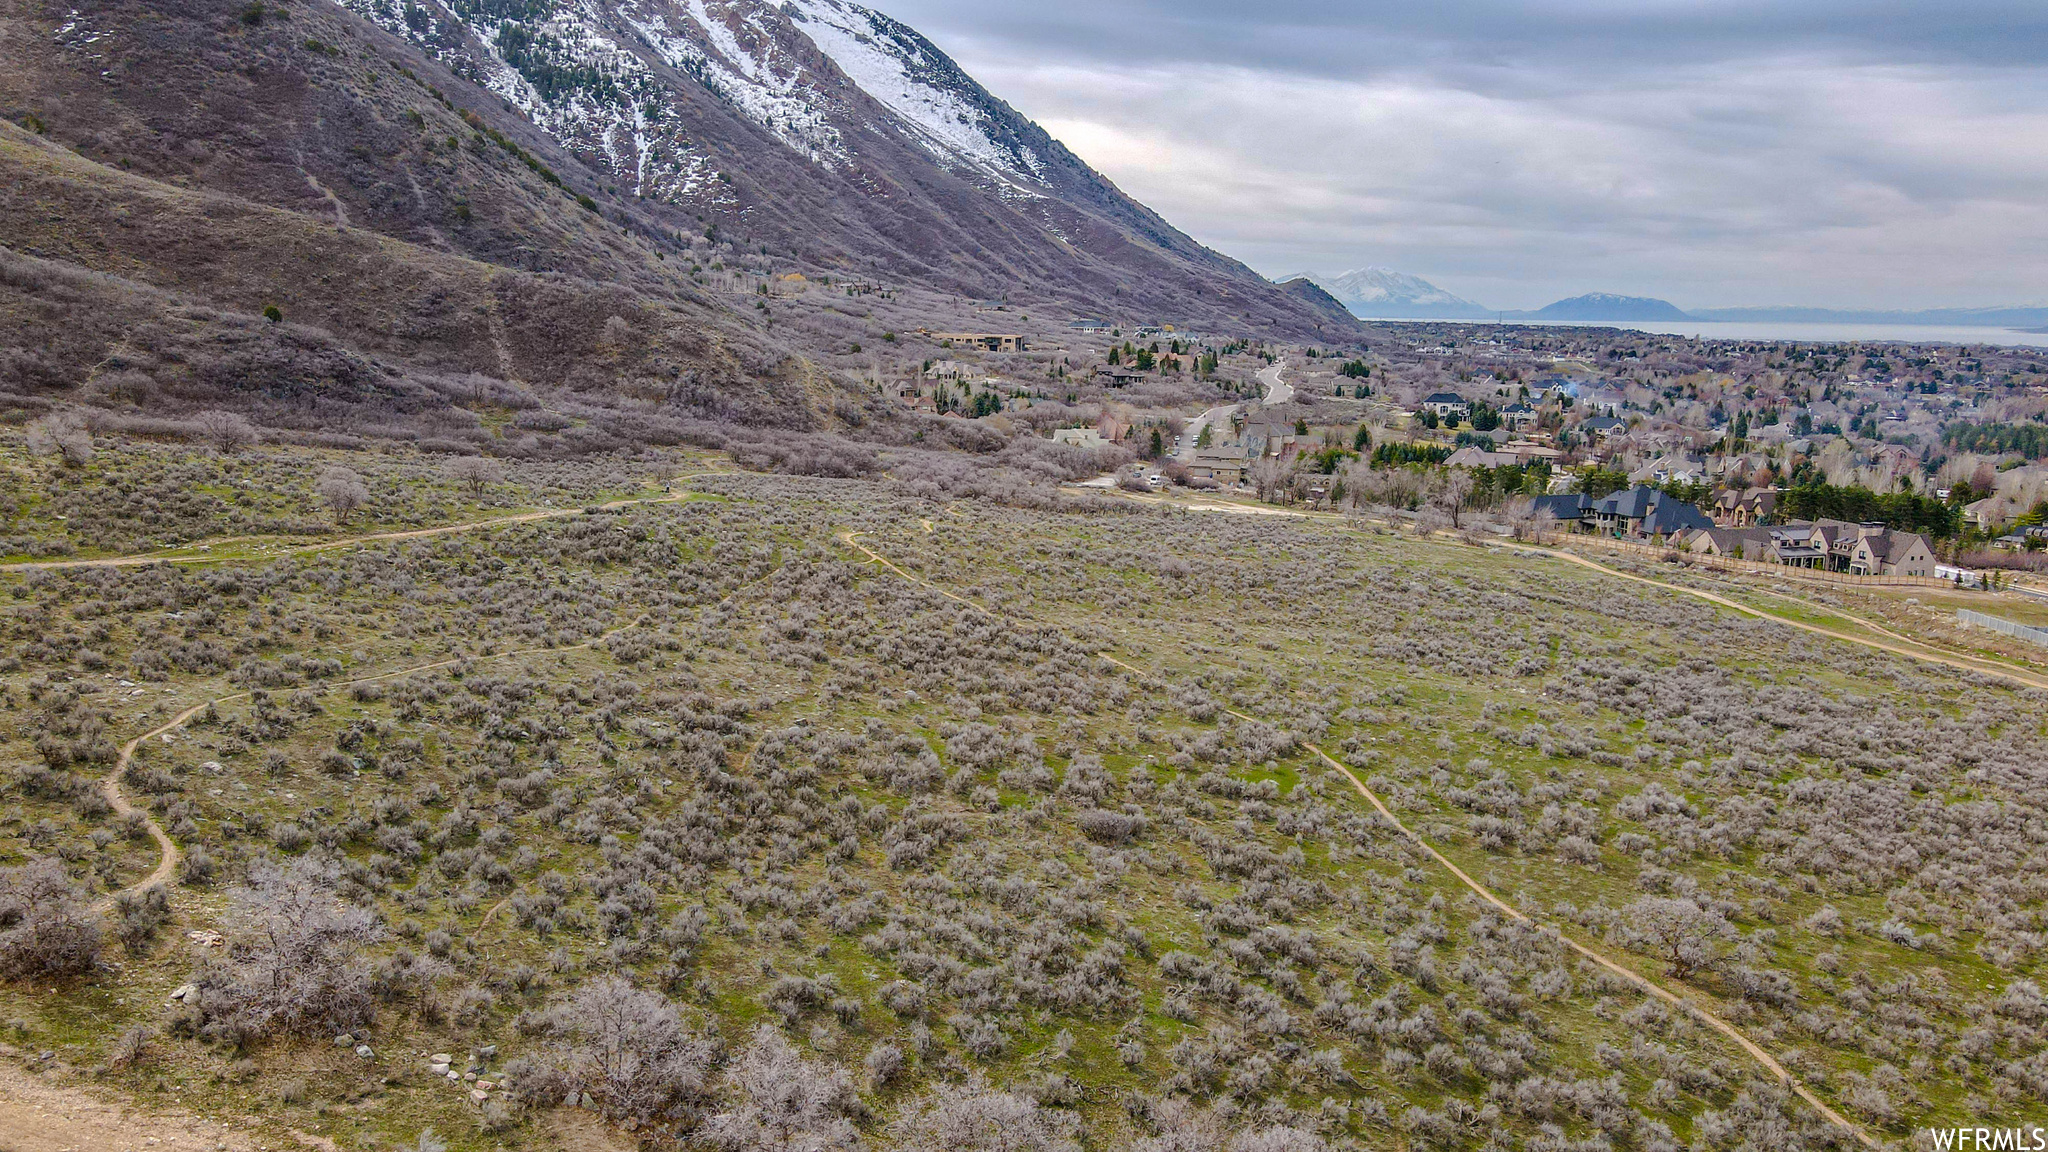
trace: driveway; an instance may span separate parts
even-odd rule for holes
[[[1280,361],[1259,372],[1257,378],[1265,388],[1263,403],[1270,405],[1286,403],[1292,400],[1295,389],[1282,381],[1281,374],[1286,361]]]

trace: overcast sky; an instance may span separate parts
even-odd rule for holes
[[[2038,0],[1789,0],[1777,4],[1733,0],[1449,0],[868,0],[925,33],[987,86],[1183,230],[1269,275],[1379,264],[1415,274],[1492,308],[1532,307],[1590,290],[1661,296],[1685,307],[1791,303],[1859,308],[2048,303],[2048,4]]]

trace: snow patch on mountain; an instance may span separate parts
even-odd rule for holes
[[[865,7],[840,0],[788,0],[783,9],[797,26],[862,91],[895,113],[911,138],[942,161],[958,158],[1006,183],[1015,178],[1035,179],[1043,174],[1042,161],[1027,147],[1011,149],[998,142],[987,129],[989,114],[963,93],[944,86],[941,77],[952,67],[949,61],[927,57],[928,45],[892,19]]]

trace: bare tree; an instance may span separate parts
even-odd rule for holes
[[[673,1003],[656,993],[638,990],[621,977],[607,976],[583,985],[551,1007],[536,1023],[552,1042],[541,1052],[516,1062],[507,1069],[517,1094],[533,1104],[571,1104],[589,1096],[591,1104],[609,1119],[649,1123],[680,1118],[705,1094],[716,1048],[684,1023]]]
[[[1462,527],[1461,517],[1471,498],[1474,486],[1472,472],[1463,468],[1450,468],[1439,471],[1433,479],[1428,497],[1429,505],[1446,515],[1453,529]]]
[[[978,1072],[964,1085],[941,1084],[907,1107],[891,1130],[890,1147],[906,1152],[1079,1152],[1077,1118],[1063,1112],[1042,1108],[1034,1100],[992,1089]]]
[[[724,1082],[735,1098],[730,1110],[718,1114],[702,1129],[701,1140],[728,1152],[816,1152],[856,1146],[860,1137],[846,1115],[859,1101],[847,1071],[819,1062],[803,1060],[774,1025],[763,1024],[756,1029],[753,1040],[726,1072]]]
[[[194,978],[203,1025],[207,1033],[237,1042],[273,1034],[353,1029],[367,1024],[375,1011],[371,969],[358,952],[382,936],[374,913],[343,902],[333,889],[338,870],[324,861],[297,859],[281,866],[263,861],[253,867],[247,884],[231,890],[225,924],[230,938],[227,960],[209,962]]]
[[[369,502],[369,492],[363,478],[352,470],[338,466],[330,466],[319,475],[314,484],[314,491],[330,508],[338,524],[345,524],[353,513]]]
[[[473,498],[480,499],[489,485],[503,480],[503,470],[496,460],[478,456],[464,456],[452,460],[446,470],[448,477],[469,487]]]
[[[30,424],[26,431],[29,449],[37,455],[58,456],[66,467],[81,467],[90,462],[94,454],[92,436],[83,419],[73,412],[56,412]]]
[[[1262,458],[1250,468],[1250,475],[1257,497],[1263,501],[1271,501],[1277,493],[1285,487],[1288,479],[1287,470],[1276,460],[1269,458]]]
[[[233,454],[256,439],[256,430],[250,422],[238,413],[217,409],[200,412],[193,420],[206,438],[223,454]]]
[[[1645,896],[1620,909],[1625,944],[1652,952],[1666,961],[1671,975],[1681,978],[1717,963],[1735,928],[1719,913],[1685,897]]]
[[[0,869],[0,977],[15,979],[73,977],[93,971],[99,962],[103,941],[100,923],[87,906],[83,892],[72,882],[57,859],[45,858],[19,867]]]

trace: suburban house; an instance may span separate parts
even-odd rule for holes
[[[1440,392],[1427,396],[1421,403],[1419,407],[1423,410],[1431,411],[1440,418],[1456,415],[1461,418],[1468,417],[1471,411],[1471,404],[1456,393]]]
[[[1226,486],[1234,486],[1242,483],[1247,465],[1247,455],[1242,447],[1227,445],[1198,450],[1189,466],[1190,473],[1196,477],[1207,478]]]
[[[962,346],[979,347],[988,352],[1013,353],[1027,350],[1025,338],[1018,334],[994,333],[927,333],[930,339]]]
[[[1639,486],[1610,495],[1594,505],[1593,515],[1595,527],[1600,531],[1627,537],[1668,537],[1679,533],[1714,527],[1711,520],[1695,506],[1647,486]]]
[[[1624,420],[1613,416],[1600,416],[1585,420],[1579,426],[1581,431],[1587,435],[1596,437],[1602,440],[1608,439],[1615,435],[1626,431],[1627,425]]]
[[[1522,458],[1511,453],[1492,451],[1469,445],[1453,452],[1444,462],[1447,467],[1477,467],[1492,468],[1521,464]]]
[[[1714,520],[1724,527],[1752,527],[1769,519],[1775,511],[1779,495],[1775,489],[1758,487],[1740,491],[1728,488],[1717,495],[1714,502]]]
[[[1929,541],[1918,534],[1893,530],[1874,524],[1857,524],[1825,519],[1818,521],[1763,527],[1711,527],[1688,536],[1686,547],[1695,554],[1723,556],[1862,575],[1936,576],[1938,567]]]
[[[1112,330],[1113,325],[1106,321],[1096,319],[1084,318],[1072,321],[1069,325],[1069,330],[1081,332],[1100,332]]]
[[[1568,530],[1589,530],[1593,527],[1594,501],[1582,493],[1574,492],[1539,496],[1532,501],[1532,513],[1539,515],[1548,514],[1554,523]]]
[[[966,377],[971,370],[967,366],[950,359],[941,359],[932,362],[923,372],[925,379],[956,382]]]
[[[1513,432],[1519,432],[1534,424],[1537,419],[1536,410],[1527,404],[1518,402],[1500,410],[1500,416],[1505,427]]]
[[[1900,575],[1933,577],[1936,565],[1935,558],[1926,538],[1919,535],[1880,528],[1865,532],[1856,539],[1852,548],[1848,571],[1860,575]]]
[[[1675,454],[1665,454],[1637,469],[1630,477],[1632,482],[1660,485],[1674,481],[1685,484],[1693,483],[1702,479],[1705,473],[1705,462],[1689,456]]]
[[[1246,424],[1239,433],[1238,440],[1249,459],[1270,456],[1284,458],[1291,454],[1299,438],[1296,434],[1292,422],[1252,422]]]
[[[1143,381],[1146,377],[1146,373],[1127,367],[1110,366],[1097,369],[1096,376],[1112,387],[1123,387]]]
[[[1106,442],[1098,428],[1063,428],[1054,430],[1050,438],[1057,443],[1087,448],[1097,448],[1105,446]]]

